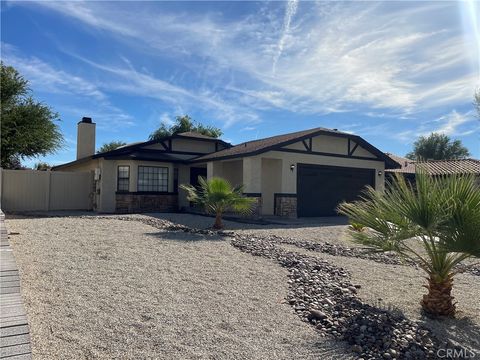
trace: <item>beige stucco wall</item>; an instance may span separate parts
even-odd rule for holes
[[[215,151],[215,143],[213,142],[196,140],[180,139],[172,139],[172,150],[175,151],[199,152],[204,153],[210,153]]]
[[[95,154],[95,133],[96,123],[87,123],[81,122],[78,123],[77,136],[77,159],[83,158]]]
[[[262,158],[262,173],[261,182],[262,204],[262,214],[266,215],[270,215],[274,214],[274,193],[280,193],[282,188],[282,166],[283,160],[279,159],[274,159]]]
[[[367,150],[360,146],[358,146],[355,150],[352,155],[354,156],[358,156],[365,157],[375,158],[375,155],[374,155]],[[355,145],[350,145],[353,146]],[[352,148],[353,150],[353,147]]]
[[[261,170],[262,165],[261,156],[257,156],[255,157],[249,157],[243,158],[243,183],[245,187],[245,193],[261,193],[261,186],[262,168]]]
[[[216,161],[214,162],[208,162],[207,165],[207,179],[211,179],[213,177],[222,177],[224,176],[223,171],[223,163],[220,161]]]
[[[239,160],[222,162],[222,167],[223,175],[222,177],[229,181],[233,186],[237,186],[243,184],[243,163],[242,159]]]
[[[172,150],[175,151],[198,152],[199,153],[210,153],[215,151],[215,144],[214,142],[199,140],[187,139],[183,139],[177,138],[172,140]],[[166,150],[160,143],[149,145],[144,147],[145,149]],[[220,144],[219,145],[219,149],[221,149]]]
[[[312,151],[317,152],[325,152],[344,155],[348,154],[348,138],[322,135],[318,136],[313,138],[312,141]],[[360,146],[355,149],[354,155],[358,156],[375,158],[375,156]],[[297,150],[306,151],[305,145],[300,141],[286,146],[284,148]],[[351,140],[351,150],[355,146],[355,142]],[[305,140],[308,145],[309,141]]]

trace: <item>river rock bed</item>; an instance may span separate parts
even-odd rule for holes
[[[328,335],[342,341],[346,341],[354,352],[362,359],[417,359],[436,358],[436,351],[448,344],[441,344],[429,330],[409,320],[401,314],[397,314],[363,303],[356,295],[358,285],[352,284],[346,271],[323,260],[289,251],[277,247],[274,241],[247,236],[237,236],[232,241],[232,245],[253,255],[265,257],[273,260],[289,270],[289,281],[290,289],[286,300],[303,320],[312,324],[324,336]]]
[[[388,252],[373,252],[366,249],[358,248],[351,248],[336,244],[332,244],[328,242],[320,243],[315,242],[282,237],[271,235],[270,237],[275,241],[281,244],[293,245],[306,250],[324,253],[334,256],[354,257],[392,265],[407,265],[417,267],[417,265],[412,261],[408,259],[402,259],[397,254]],[[476,276],[480,276],[480,267],[476,266],[467,266],[460,264],[457,269]]]

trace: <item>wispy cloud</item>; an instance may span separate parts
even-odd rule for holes
[[[101,16],[96,12],[96,8],[91,6],[83,1],[67,1],[63,2],[53,1],[42,1],[37,4],[60,13],[66,16],[76,19],[97,29],[101,29],[117,33],[128,36],[138,36],[139,34],[134,29],[123,26],[123,24],[116,22],[112,16],[109,17]],[[110,8],[111,16],[116,12],[115,8]]]
[[[2,52],[2,59],[6,64],[14,66],[17,70],[31,82],[33,86],[42,89],[47,92],[77,94],[82,96],[94,98],[99,101],[106,101],[107,96],[94,85],[80,77],[69,74],[62,70],[58,70],[41,60],[35,57],[24,57],[14,47],[9,44],[1,42]]]
[[[160,116],[160,121],[161,123],[167,125],[165,126],[170,126],[174,124],[174,120],[172,118],[169,114],[164,112]]]
[[[438,123],[441,125],[433,131],[449,135],[454,135],[458,136],[467,135],[473,132],[475,130],[460,130],[463,125],[472,121],[476,121],[473,111],[471,111],[464,113],[460,113],[455,110],[443,116],[438,119]]]
[[[454,137],[461,137],[469,135],[480,130],[480,127],[473,111],[461,112],[454,110],[433,120],[424,122],[415,128],[414,128],[397,133],[395,136],[406,142],[412,142],[412,140],[419,136],[424,136],[434,132],[443,134]]]
[[[298,0],[289,0],[287,3],[286,8],[283,28],[281,36],[278,44],[278,48],[273,60],[272,71],[275,75],[276,70],[276,66],[279,59],[284,49],[286,40],[289,35],[290,31],[290,27],[292,19],[295,14],[297,10],[298,4]]]
[[[469,101],[474,88],[479,85],[478,69],[472,69],[469,64],[478,62],[478,46],[473,38],[462,38],[462,30],[457,21],[450,16],[461,4],[444,2],[416,4],[406,3],[396,6],[386,3],[303,3],[299,7],[297,1],[290,0],[284,13],[278,13],[278,3],[259,5],[262,10],[228,20],[219,12],[195,13],[163,11],[149,3],[145,9],[135,8],[135,16],[131,16],[132,4],[112,8],[107,2],[46,3],[36,4],[75,19],[87,27],[109,32],[126,45],[150,56],[170,57],[182,60],[182,64],[199,85],[186,88],[164,77],[159,77],[147,71],[137,71],[133,63],[126,63],[126,68],[90,62],[95,66],[116,76],[119,80],[115,86],[118,90],[156,98],[174,103],[184,98],[216,112],[216,117],[225,119],[227,125],[244,120],[258,121],[257,110],[280,109],[297,113],[320,114],[360,110],[386,118],[390,115],[405,118],[436,107],[450,107]]]
[[[258,122],[259,119],[256,113],[248,109],[243,109],[234,101],[227,101],[216,93],[212,92],[207,89],[201,89],[197,91],[188,89],[178,86],[149,74],[137,71],[127,59],[127,67],[121,67],[105,64],[101,64],[77,55],[70,53],[70,55],[96,68],[116,76],[106,81],[102,81],[101,87],[110,90],[108,91],[122,92],[139,96],[148,97],[167,102],[177,107],[195,108],[200,107],[207,109],[218,118],[222,119],[224,127],[228,127],[237,121],[250,122]]]
[[[105,122],[111,127],[112,122],[119,126],[132,126],[134,123],[132,117],[119,108],[111,104],[107,94],[91,81],[78,76],[56,68],[49,64],[35,57],[23,56],[16,48],[9,44],[1,42],[2,54],[2,60],[8,65],[14,66],[30,83],[30,86],[40,93],[46,93],[62,95],[66,96],[77,101],[81,100],[83,107],[79,108],[65,103],[54,109],[73,116],[79,117],[87,115],[93,116],[101,128]],[[63,100],[68,103],[68,98]]]

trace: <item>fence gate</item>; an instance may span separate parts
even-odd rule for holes
[[[50,171],[24,170],[7,170],[1,169],[1,191],[0,206],[3,211],[38,211],[61,210],[92,210],[93,186],[93,173],[89,172],[72,172]]]

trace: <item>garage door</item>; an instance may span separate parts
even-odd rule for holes
[[[337,215],[335,210],[338,204],[343,201],[351,201],[357,199],[359,194],[366,185],[374,186],[375,174],[375,170],[342,167],[299,164],[297,168],[297,216],[302,217],[327,216]]]

